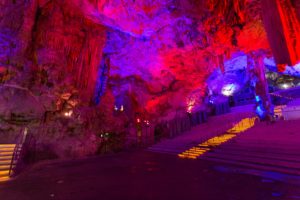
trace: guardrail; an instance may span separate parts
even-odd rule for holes
[[[19,135],[17,139],[16,146],[15,146],[11,161],[10,165],[9,174],[10,177],[14,175],[16,171],[17,168],[18,170],[18,165],[20,160],[22,157],[24,150],[24,145],[26,141],[28,133],[28,128],[26,127],[24,128],[22,128]]]

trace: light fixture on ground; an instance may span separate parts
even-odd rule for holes
[[[223,86],[222,91],[221,91],[224,96],[232,96],[233,94],[236,90],[236,85],[232,83],[230,84],[226,84],[228,85]]]

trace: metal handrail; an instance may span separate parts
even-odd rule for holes
[[[10,166],[9,172],[9,176],[12,176],[13,175],[13,171],[14,163],[18,164],[17,163],[20,157],[21,150],[22,146],[24,143],[26,139],[27,133],[27,127],[24,128],[22,128],[20,133],[19,140],[16,145],[14,149],[14,150],[11,161]]]

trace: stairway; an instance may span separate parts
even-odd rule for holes
[[[299,147],[287,147],[279,146],[264,144],[263,145],[246,143],[247,144],[242,144],[238,142],[234,143],[228,143],[223,145],[208,152],[198,159],[201,159],[225,163],[247,167],[261,170],[277,172],[287,174],[300,175],[300,160]]]
[[[233,116],[228,114],[225,116],[219,116],[211,118],[207,123],[199,125],[194,127],[189,131],[184,134],[178,136],[174,138],[163,139],[163,140],[149,147],[146,151],[176,155],[177,155],[187,150],[216,136],[220,136],[228,130],[232,128],[233,124],[243,119],[243,115]],[[215,125],[218,124],[218,126]]]
[[[241,134],[239,134],[234,137],[235,132],[239,132],[244,131],[243,127],[250,128],[245,122],[241,128],[243,129],[228,130],[229,134],[226,134],[213,137],[204,142],[188,146],[184,140],[179,140],[172,143],[169,141],[164,141],[149,148],[148,150],[153,152],[177,155],[182,158],[186,158],[213,161],[219,164],[229,164],[233,166],[238,166],[244,169],[248,169],[265,172],[275,176],[278,173],[296,176],[300,176],[300,127],[298,126],[300,120],[296,121],[280,121],[270,125],[263,123],[259,123],[254,127]]]
[[[16,169],[16,164],[17,166],[19,159],[20,161],[22,147],[24,147],[24,144],[27,137],[28,131],[27,127],[23,127],[25,128],[20,129],[20,133],[17,137],[15,141],[15,143],[5,144],[0,144],[0,182],[4,182],[10,180],[11,178],[15,173]]]
[[[236,165],[243,167],[271,172],[276,172],[300,176],[300,125],[299,127],[300,120],[297,121],[279,121],[271,125],[268,125],[264,123],[259,123],[253,128],[231,141],[222,145],[203,155],[200,159],[215,161],[222,163],[226,163]]]
[[[15,167],[15,163],[13,162],[12,161],[14,155],[13,155],[15,150],[17,150],[15,155],[17,155],[19,152],[20,147],[17,148],[19,148],[18,151],[16,148],[16,144],[0,144],[0,182],[8,181],[10,178],[10,170],[13,170],[14,166]],[[11,166],[12,164],[13,166]]]

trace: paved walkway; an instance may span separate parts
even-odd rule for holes
[[[269,200],[296,199],[300,197],[299,187],[266,178],[236,173],[231,173],[225,166],[215,163],[198,160],[180,159],[171,155],[143,152],[133,152],[113,155],[72,161],[68,161],[39,164],[27,170],[15,180],[0,184],[0,200],[51,200],[55,199],[60,200],[96,200],[100,199],[107,200],[177,200],[197,200],[201,199],[210,200]]]
[[[191,131],[173,139],[165,140],[155,146],[158,153],[146,151],[121,153],[119,154],[75,160],[46,162],[38,164],[25,170],[17,179],[4,183],[0,183],[0,199],[11,200],[39,200],[44,199],[73,200],[116,199],[145,200],[175,199],[236,200],[267,200],[272,199],[277,200],[295,200],[300,199],[300,179],[297,175],[300,169],[300,125],[300,121],[281,121],[274,124],[259,123],[253,128],[243,133],[239,134],[231,140],[216,147],[202,155],[197,159],[183,159],[178,157],[178,153],[219,134],[235,121],[248,116],[240,114],[236,115],[229,114],[224,116],[219,116],[210,120],[207,124],[196,127]],[[216,130],[217,125],[220,129]]]
[[[258,123],[255,127],[240,135],[231,141],[222,145],[210,152],[204,155],[202,159],[206,159],[215,161],[241,165],[253,168],[293,175],[300,175],[300,120],[296,121],[280,121],[270,125],[263,123]]]

